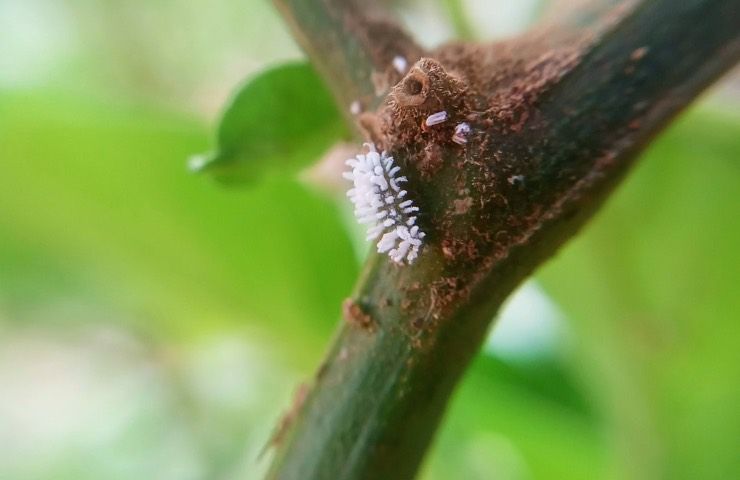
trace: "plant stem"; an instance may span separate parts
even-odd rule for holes
[[[340,108],[345,112],[353,102],[360,101],[364,109],[374,109],[379,102],[378,87],[373,79],[392,67],[393,57],[401,55],[413,64],[424,52],[397,24],[386,17],[383,13],[369,7],[360,8],[354,0],[273,0],[276,6],[291,28],[297,41],[310,57],[314,65],[332,88]]]
[[[392,138],[387,145],[409,170],[409,185],[415,184],[420,206],[426,207],[429,242],[416,264],[399,268],[383,256],[371,255],[350,302],[345,305],[344,321],[304,403],[298,406],[290,433],[281,440],[268,478],[306,480],[341,479],[412,479],[442,417],[451,394],[482,342],[493,317],[506,296],[589,219],[627,171],[640,150],[688,103],[740,59],[740,0],[647,0],[634,9],[614,17],[608,29],[594,41],[587,42],[571,63],[560,65],[554,81],[521,109],[527,114],[510,120],[485,112],[474,121],[488,126],[461,151],[460,146],[440,141],[442,165],[437,173],[425,178],[416,137],[407,143]],[[308,52],[321,67],[341,98],[368,91],[367,71],[377,67],[372,53],[361,51],[365,35],[335,21],[349,12],[350,4],[336,0],[279,1]],[[497,85],[490,98],[506,101],[522,89]],[[505,52],[519,52],[518,42],[493,47],[497,67]],[[466,190],[473,205],[470,212],[460,212],[455,201]],[[442,58],[459,48],[435,52]],[[525,74],[536,75],[544,64]],[[544,45],[542,55],[553,53]],[[479,49],[470,58],[480,58]]]

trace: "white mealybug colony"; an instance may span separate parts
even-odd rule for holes
[[[343,174],[344,178],[353,182],[353,187],[346,193],[354,205],[354,211],[359,223],[368,225],[367,240],[373,240],[381,237],[377,244],[378,253],[387,253],[394,262],[401,264],[405,262],[410,264],[417,258],[425,235],[415,223],[417,217],[413,215],[419,210],[411,200],[406,198],[408,192],[399,186],[407,181],[406,177],[398,175],[401,168],[394,165],[394,159],[385,152],[378,153],[373,144],[366,144],[370,151],[366,154],[358,154],[355,158],[345,161],[352,170]]]

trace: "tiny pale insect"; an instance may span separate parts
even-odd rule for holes
[[[458,124],[455,128],[454,134],[452,138],[453,142],[454,142],[460,145],[465,145],[467,142],[467,137],[471,131],[470,125],[464,122]]]
[[[448,117],[448,113],[445,111],[440,111],[428,116],[425,121],[425,126],[429,127],[443,123],[447,121]]]

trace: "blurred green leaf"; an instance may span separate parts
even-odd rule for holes
[[[740,437],[740,389],[740,353],[738,349],[740,300],[737,289],[740,284],[740,162],[740,117],[703,106],[685,115],[648,150],[632,174],[595,220],[539,274],[544,285],[568,314],[578,338],[574,367],[583,376],[605,415],[614,441],[618,478],[737,478],[740,474],[736,440]]]
[[[590,479],[601,478],[606,467],[604,457],[608,450],[598,427],[598,422],[571,375],[560,362],[550,358],[524,365],[508,362],[486,355],[480,355],[473,365],[460,390],[456,393],[450,413],[444,425],[425,469],[424,480],[463,478],[470,480],[548,478]]]
[[[313,162],[346,132],[343,121],[328,90],[310,65],[306,63],[293,63],[279,66],[266,71],[249,80],[237,93],[225,111],[218,127],[216,152],[192,157],[189,164],[192,171],[211,173],[216,179],[225,183],[240,183],[254,179],[262,172],[269,169],[292,172]]]
[[[0,93],[0,140],[2,171],[0,189],[0,321],[27,322],[37,318],[40,310],[53,311],[53,321],[62,326],[82,317],[129,323],[144,334],[187,339],[208,333],[246,329],[267,339],[273,336],[287,361],[298,359],[307,370],[318,359],[326,338],[336,323],[342,298],[350,292],[358,267],[335,203],[284,177],[272,177],[247,191],[225,190],[188,173],[181,162],[188,152],[203,147],[207,141],[204,128],[197,122],[155,110],[128,105],[116,105],[53,93]],[[87,316],[67,307],[72,303],[88,312]]]

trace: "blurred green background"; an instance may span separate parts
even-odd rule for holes
[[[239,84],[268,66],[303,58],[268,1],[249,0],[65,0],[0,0],[0,479],[257,479],[265,471],[270,454],[257,458],[298,383],[310,377],[332,335],[342,299],[349,293],[365,253],[330,165],[297,175],[297,169],[270,168],[245,185],[226,187],[208,175],[188,172],[187,158],[212,149],[218,116]],[[740,113],[737,81],[731,76],[677,121],[648,151],[631,176],[592,223],[510,299],[492,337],[461,386],[422,473],[422,479],[740,479]],[[411,28],[428,45],[457,33],[489,39],[521,30],[547,7],[540,2],[417,0],[394,5]],[[327,128],[320,142],[303,132],[314,150],[339,137],[341,129]]]

